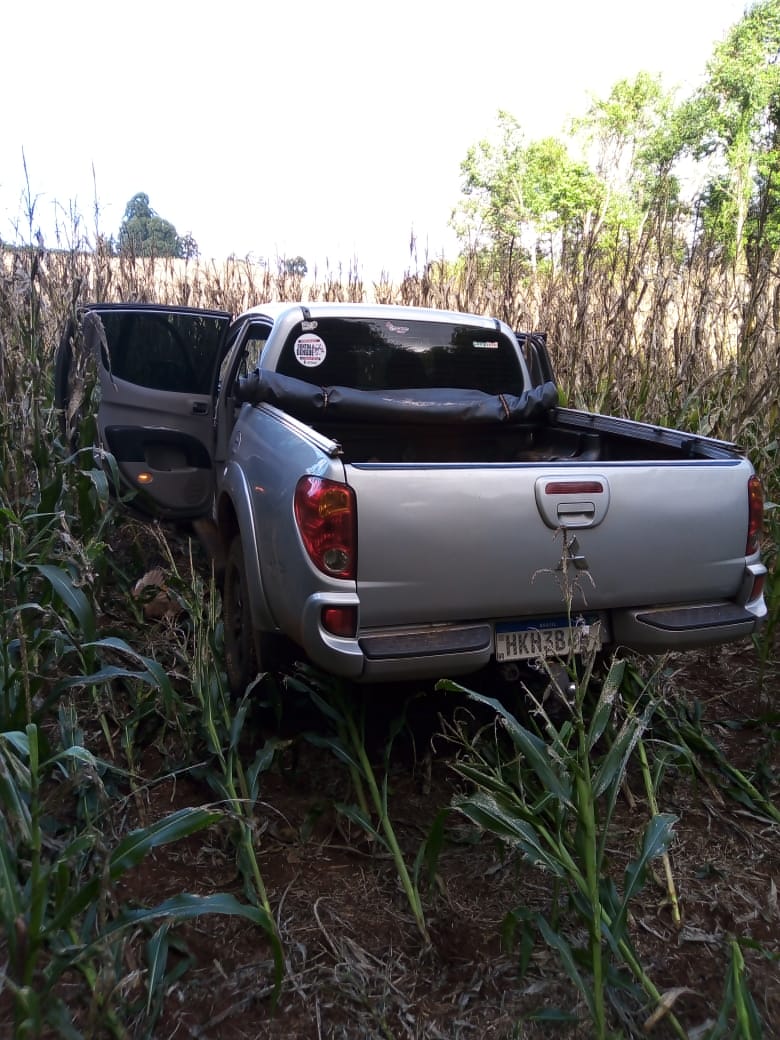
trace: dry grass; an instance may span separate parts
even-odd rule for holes
[[[305,282],[235,258],[222,264],[116,258],[99,251],[44,252],[0,249],[0,606],[2,730],[19,730],[34,716],[54,747],[59,738],[58,706],[74,709],[86,748],[127,773],[63,779],[54,770],[45,776],[47,806],[63,833],[78,834],[86,818],[105,844],[184,805],[213,805],[220,789],[193,690],[193,633],[215,629],[194,594],[176,615],[147,619],[129,589],[153,565],[172,567],[147,528],[112,513],[91,475],[66,462],[52,401],[53,358],[62,328],[75,307],[82,302],[132,300],[219,308],[232,312],[273,299],[378,300],[495,313],[515,327],[545,329],[564,393],[572,403],[739,440],[747,447],[773,500],[779,495],[780,273],[768,268],[759,281],[736,277],[701,256],[677,267],[667,260],[596,264],[585,283],[577,270],[510,280],[485,275],[473,257],[456,266],[428,263],[399,281],[365,285],[353,271],[316,273]],[[285,984],[276,1017],[270,1016],[271,950],[262,931],[230,916],[201,919],[171,929],[182,945],[169,956],[164,1006],[154,1027],[146,1009],[146,932],[140,928],[90,961],[97,975],[66,974],[57,990],[85,1036],[355,1037],[442,1038],[547,1036],[551,1027],[523,1020],[535,1007],[575,1006],[576,998],[550,951],[537,947],[525,978],[517,976],[517,953],[500,947],[501,921],[519,902],[542,913],[551,901],[549,881],[474,834],[453,826],[439,860],[437,878],[422,894],[433,945],[425,950],[390,861],[340,825],[333,805],[347,797],[348,777],[327,754],[302,744],[291,762],[279,755],[263,781],[251,818],[257,856],[285,952]],[[649,884],[631,922],[644,961],[663,987],[687,986],[675,1007],[692,1030],[717,1014],[727,970],[729,937],[745,938],[753,996],[769,1029],[780,1017],[777,961],[778,828],[735,799],[722,772],[667,770],[658,801],[683,819],[671,855],[685,914],[681,932],[670,921],[662,884]],[[775,640],[768,637],[759,660],[749,647],[676,660],[672,700],[705,704],[704,728],[740,768],[752,771],[772,798],[779,766],[774,697],[780,684]],[[111,920],[121,902],[158,900],[180,891],[247,893],[233,831],[228,824],[156,851],[99,899],[100,919]],[[55,560],[89,606],[82,616],[102,634],[120,635],[162,666],[171,683],[167,694],[129,678],[73,688],[39,715],[56,684],[118,660],[85,650],[80,622],[35,575],[36,563]],[[430,779],[413,758],[392,760],[390,814],[410,862],[436,811],[450,802],[459,783],[438,743]],[[626,800],[609,844],[617,863],[642,826]],[[0,943],[0,1030],[12,1030],[9,990],[1,985],[10,970],[7,935]],[[191,563],[185,537],[168,531],[183,574]],[[247,761],[268,734],[246,722]],[[209,584],[208,564],[194,556],[201,588]],[[767,559],[775,560],[777,522],[766,540]],[[566,1026],[559,1035],[586,1037],[588,1026]],[[777,576],[768,583],[777,619]],[[28,851],[20,844],[20,878]],[[174,597],[187,592],[169,580]]]

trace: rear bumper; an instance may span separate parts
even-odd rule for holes
[[[711,603],[713,604],[682,607],[664,607],[644,608],[613,613],[613,643],[646,652],[662,652],[670,650],[680,650],[728,642],[751,635],[759,626],[762,620],[749,610],[732,603]]]
[[[347,594],[315,594],[306,603],[303,614],[303,648],[314,663],[333,674],[363,682],[380,682],[457,676],[477,671],[490,661],[494,646],[493,625],[485,621],[474,623],[407,626],[359,632],[355,638],[335,636],[322,626],[322,611],[327,606],[359,606],[358,598]]]
[[[453,677],[476,672],[491,662],[495,649],[495,621],[485,621],[422,625],[359,631],[355,639],[335,636],[325,630],[321,624],[322,607],[336,605],[360,606],[356,596],[319,594],[310,598],[304,611],[303,646],[312,661],[330,673],[365,683]],[[749,636],[759,628],[767,613],[763,596],[759,595],[743,606],[732,601],[646,606],[601,612],[607,646],[620,646],[648,653],[655,653],[721,644]]]
[[[767,570],[762,563],[755,561],[746,566],[738,601],[722,600],[692,604],[659,605],[650,607],[630,608],[612,612],[612,641],[616,644],[647,652],[663,652],[669,650],[680,650],[724,643],[750,636],[761,626],[767,615],[767,609],[763,594],[763,584]]]

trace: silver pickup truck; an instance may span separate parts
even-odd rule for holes
[[[688,433],[560,407],[543,335],[516,333],[494,318],[397,306],[287,303],[257,306],[235,319],[221,312],[142,305],[93,305],[62,338],[56,370],[57,403],[68,410],[68,374],[80,347],[96,355],[102,394],[97,419],[100,439],[144,508],[166,518],[211,518],[223,591],[226,657],[230,685],[241,692],[284,638],[325,671],[363,682],[457,676],[479,670],[492,661],[522,664],[595,645],[623,645],[651,652],[722,642],[752,634],[766,614],[759,544],[762,490],[750,464],[733,445]]]

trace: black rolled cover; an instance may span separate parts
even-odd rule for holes
[[[443,388],[388,390],[360,390],[343,386],[321,387],[267,370],[258,370],[238,380],[234,395],[239,403],[271,404],[305,421],[327,418],[357,421],[399,420],[427,424],[462,422],[478,424],[522,422],[542,418],[559,404],[556,384],[548,382],[517,395],[507,394],[493,395],[474,389]]]

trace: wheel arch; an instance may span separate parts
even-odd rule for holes
[[[217,529],[225,556],[235,535],[240,535],[242,544],[249,597],[250,610],[254,627],[259,631],[272,633],[279,631],[269,604],[263,579],[260,557],[260,541],[257,521],[251,506],[248,487],[243,473],[235,463],[231,463],[228,467],[216,507]]]

